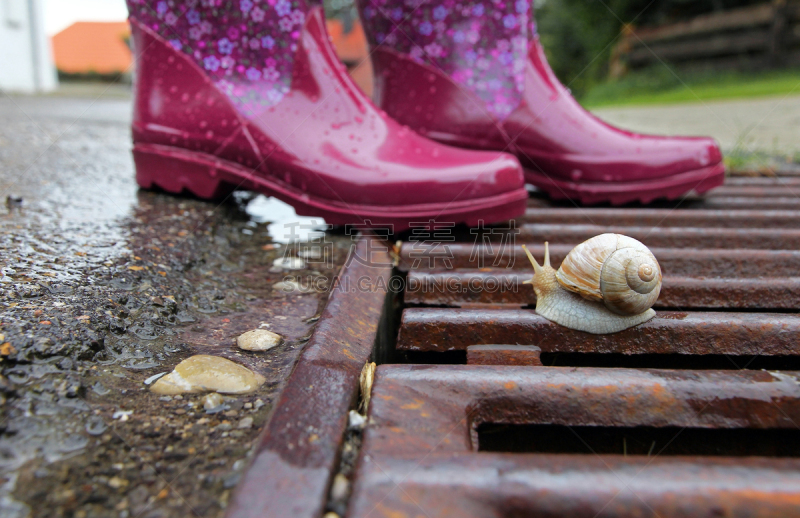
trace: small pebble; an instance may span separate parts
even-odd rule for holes
[[[116,489],[125,486],[127,486],[129,482],[126,480],[115,476],[108,480],[108,485],[111,487]]]
[[[337,500],[342,500],[346,499],[349,493],[350,489],[350,483],[346,476],[340,473],[335,476],[332,484],[331,489],[330,495],[332,499]]]
[[[257,399],[254,403],[254,407],[253,405],[254,410],[258,410],[262,407],[263,407],[265,403],[260,399]]]
[[[150,390],[158,394],[173,395],[183,393],[194,393],[211,391],[226,394],[241,394],[253,392],[266,381],[264,377],[243,366],[221,357],[206,355],[195,355],[180,362],[171,373],[164,376],[151,385]]]
[[[238,422],[237,428],[240,429],[248,429],[252,427],[253,425],[253,418],[251,417],[246,417],[242,419]]]
[[[128,421],[129,417],[129,416],[133,414],[133,411],[118,410],[117,409],[112,416],[113,419],[118,419],[122,422],[124,422]]]
[[[223,400],[222,396],[218,393],[214,392],[206,395],[202,398],[203,407],[207,410],[211,410],[217,408],[223,404]]]
[[[266,351],[280,344],[283,338],[280,335],[264,329],[256,329],[244,333],[237,338],[237,344],[241,349],[251,351]]]
[[[303,259],[295,257],[285,257],[274,260],[273,265],[276,267],[286,270],[300,270],[305,268],[305,262]]]
[[[366,418],[354,410],[350,410],[348,417],[348,427],[351,429],[358,430],[363,429],[366,422]]]

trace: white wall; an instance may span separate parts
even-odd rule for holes
[[[42,0],[0,0],[0,65],[0,90],[29,93],[50,91],[56,88],[58,83],[49,39],[45,33],[43,4]]]

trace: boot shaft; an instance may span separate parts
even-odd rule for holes
[[[221,91],[225,93],[242,114],[250,116],[278,103],[291,88],[292,68],[300,34],[310,5],[304,0],[127,0],[130,16],[169,42],[172,47],[184,53],[199,65]]]
[[[530,42],[536,33],[531,0],[482,0],[467,3],[445,0],[359,0],[361,16],[370,45],[374,48],[383,47],[407,55],[415,61],[429,65],[447,74],[454,82],[476,94],[485,104],[484,108],[492,117],[503,120],[521,103],[524,82],[525,66]]]

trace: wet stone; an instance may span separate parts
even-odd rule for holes
[[[273,263],[274,267],[285,270],[301,270],[305,268],[305,262],[303,259],[296,257],[284,257],[276,259]]]
[[[280,344],[283,338],[280,335],[264,329],[255,329],[242,334],[237,339],[237,344],[241,349],[251,351],[266,351]]]
[[[172,372],[164,376],[151,385],[151,391],[158,394],[173,395],[184,393],[195,393],[213,391],[225,394],[244,394],[254,391],[265,382],[265,378],[247,368],[221,357],[208,355],[195,355],[179,363]]]
[[[211,410],[215,409],[219,407],[223,404],[223,400],[222,396],[218,393],[214,392],[207,395],[202,398],[203,407],[207,410]]]

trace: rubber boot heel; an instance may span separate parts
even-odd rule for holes
[[[236,187],[221,178],[220,171],[213,160],[199,161],[193,156],[178,149],[154,149],[142,146],[135,146],[133,152],[134,161],[136,169],[136,179],[139,186],[145,189],[159,188],[170,193],[180,193],[185,190],[203,199],[217,199],[226,197],[234,191]]]

